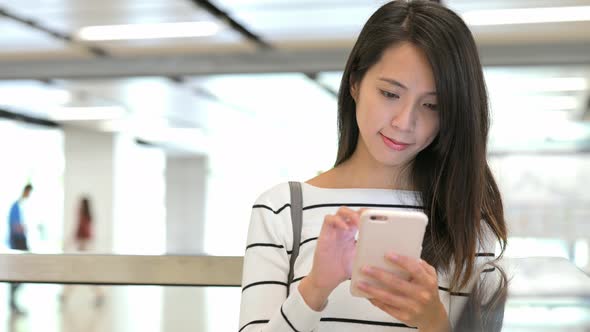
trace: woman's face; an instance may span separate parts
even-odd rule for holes
[[[367,149],[372,159],[385,166],[402,166],[412,161],[416,155],[430,144],[438,134],[439,128],[439,114],[437,110],[437,99],[434,79],[431,67],[426,57],[421,50],[409,43],[402,43],[386,49],[380,60],[367,71],[361,82],[356,82],[352,85],[351,93],[356,103],[356,116],[360,134],[357,149]]]

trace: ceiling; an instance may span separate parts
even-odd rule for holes
[[[239,136],[248,135],[255,127],[262,134],[267,127],[278,128],[296,138],[295,123],[311,127],[310,133],[335,137],[336,92],[346,57],[363,23],[383,1],[333,0],[125,0],[0,0],[0,108],[6,111],[96,130],[129,132],[144,140],[160,143],[173,152],[206,153],[211,141],[228,133]],[[572,22],[484,25],[476,19],[468,21],[479,46],[491,98],[493,121],[491,148],[498,153],[537,151],[561,152],[590,151],[590,132],[588,104],[590,79],[590,14],[588,19]],[[210,36],[113,40],[87,40],[83,33],[87,27],[113,25],[176,23],[184,22],[213,22],[218,30]],[[555,12],[569,6],[580,6],[578,12],[590,11],[590,1],[476,0],[449,0],[443,2],[467,19],[482,10],[552,7]],[[96,107],[92,111],[101,120],[65,121],[63,107]]]

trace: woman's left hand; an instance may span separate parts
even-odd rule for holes
[[[404,279],[393,273],[374,267],[363,267],[363,274],[377,281],[382,287],[373,286],[363,282],[359,282],[359,288],[369,295],[369,301],[374,305],[409,326],[418,327],[420,331],[451,331],[446,311],[439,297],[437,273],[435,269],[423,260],[400,255],[392,254],[385,255],[388,260],[409,274],[409,280]]]

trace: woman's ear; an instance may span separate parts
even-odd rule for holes
[[[352,75],[349,79],[350,91],[350,93],[352,97],[355,102],[355,104],[358,100],[359,87],[357,81],[352,78]]]

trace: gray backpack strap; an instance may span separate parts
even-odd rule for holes
[[[300,243],[301,239],[302,221],[302,194],[301,183],[297,182],[289,182],[290,189],[291,205],[291,214],[293,237],[293,242],[291,255],[290,260],[290,266],[288,275],[287,286],[287,297],[289,294],[290,286],[294,278],[294,265],[299,252]]]

